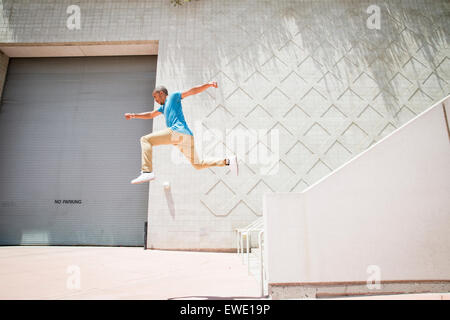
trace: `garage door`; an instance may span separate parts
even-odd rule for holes
[[[32,58],[16,58],[10,60],[0,111],[0,245],[108,245],[139,246],[144,244],[144,225],[147,216],[148,194],[148,184],[131,185],[129,181],[139,175],[141,160],[139,136],[150,133],[152,128],[152,120],[125,120],[124,112],[145,112],[153,109],[152,90],[155,86],[156,70],[156,56],[126,56],[121,57]]]

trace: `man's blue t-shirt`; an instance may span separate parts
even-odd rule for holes
[[[192,131],[191,131],[186,123],[182,109],[181,100],[181,92],[176,92],[169,95],[166,99],[165,103],[156,110],[164,114],[167,127],[173,130],[184,134],[193,135]]]

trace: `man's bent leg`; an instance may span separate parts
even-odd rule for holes
[[[153,172],[152,161],[152,147],[158,145],[164,145],[173,144],[172,130],[168,128],[140,137],[141,144],[142,160],[142,171],[147,172]]]
[[[204,169],[209,167],[218,166],[225,166],[226,164],[224,158],[209,158],[199,159],[195,149],[194,137],[190,135],[184,134],[179,134],[183,137],[180,143],[176,145],[178,148],[190,162],[195,169]]]

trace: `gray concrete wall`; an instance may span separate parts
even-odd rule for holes
[[[257,149],[251,145],[238,153],[241,159],[241,175],[236,179],[224,167],[197,171],[185,163],[178,164],[178,151],[169,147],[159,147],[154,156],[155,170],[159,180],[151,184],[149,198],[149,248],[230,248],[234,246],[233,228],[246,225],[262,214],[262,194],[274,191],[301,191],[355,156],[446,95],[450,89],[450,50],[448,45],[450,5],[448,1],[329,1],[200,0],[175,8],[166,0],[144,1],[20,1],[4,0],[0,20],[0,42],[15,42],[19,43],[142,40],[159,40],[157,83],[166,85],[171,91],[188,89],[192,86],[213,80],[218,81],[220,88],[184,100],[185,116],[199,143],[204,140],[205,155],[222,155],[237,149],[223,134],[260,129],[264,132],[277,132],[280,139],[271,144],[261,137],[258,145],[264,153],[271,149],[278,158],[274,169],[268,172],[263,164],[251,161],[250,154]],[[73,3],[81,7],[81,30],[66,29],[67,7]],[[367,8],[375,3],[380,9],[380,29],[369,29]],[[154,131],[166,126],[162,117],[154,120]],[[166,193],[161,185],[165,181],[171,181],[171,191]],[[204,134],[209,129],[217,139]]]

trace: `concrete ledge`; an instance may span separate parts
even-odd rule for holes
[[[423,293],[450,292],[450,280],[404,280],[402,281],[380,281],[380,289],[369,289],[366,282],[334,282],[324,283],[320,282],[314,283],[269,283],[268,288],[270,296],[274,299],[322,298],[360,296],[404,294]]]
[[[40,43],[0,43],[0,50],[9,57],[66,57],[89,56],[112,56],[135,55],[158,55],[158,40],[149,40],[147,41],[117,41],[95,42],[62,42]]]

